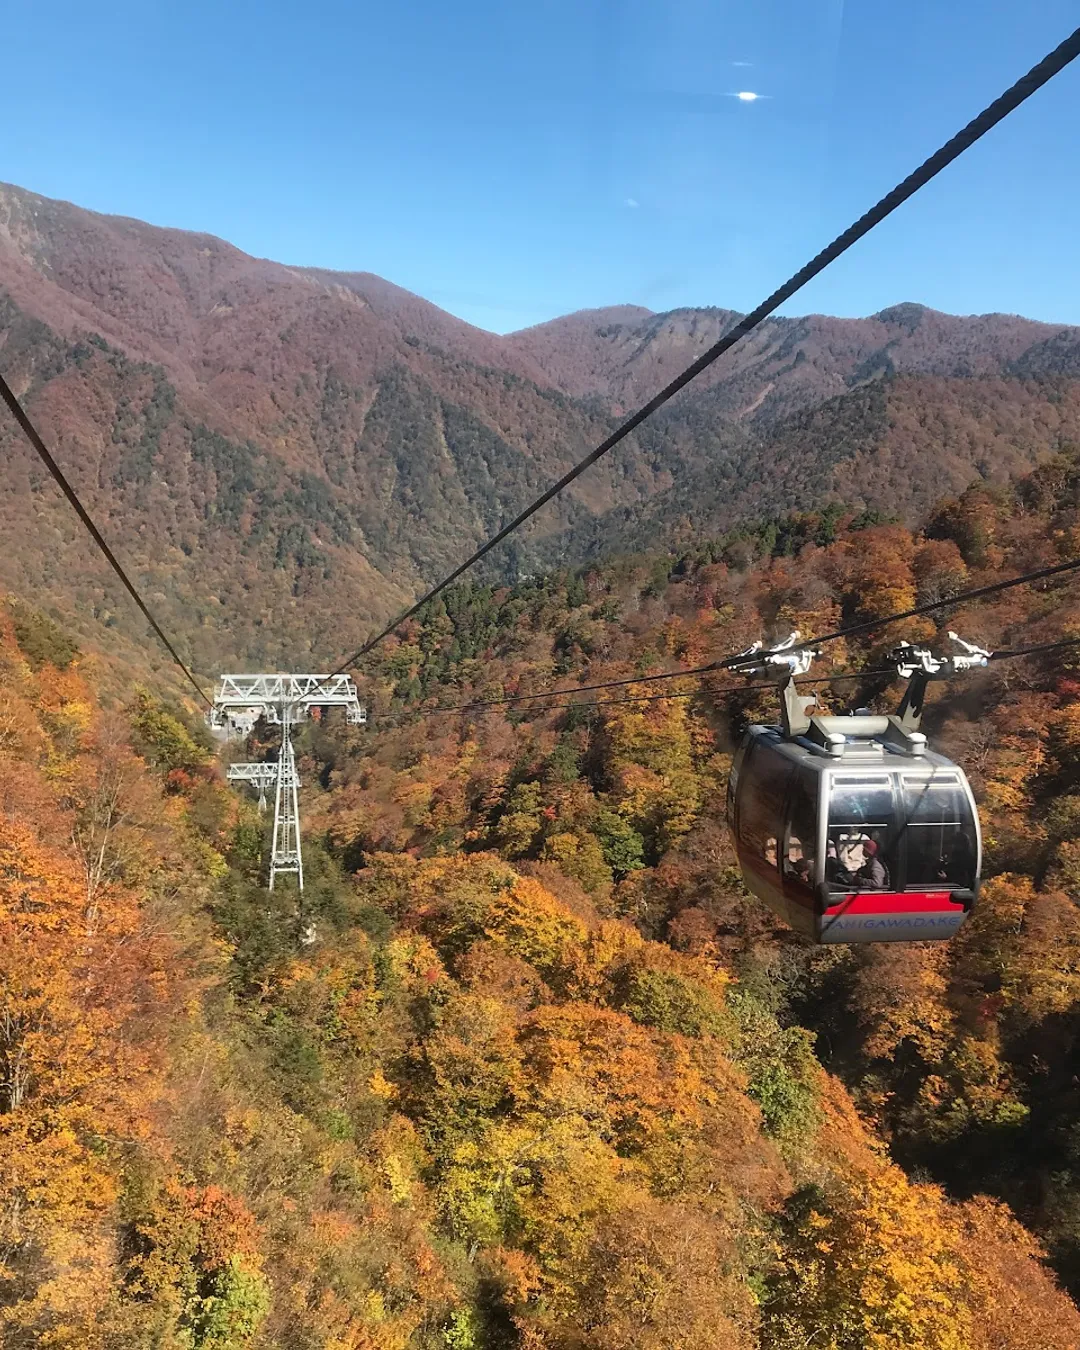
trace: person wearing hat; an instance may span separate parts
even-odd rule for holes
[[[858,874],[860,880],[872,887],[878,889],[885,889],[888,884],[888,872],[879,855],[879,847],[875,840],[868,839],[863,842],[863,849],[865,860]]]

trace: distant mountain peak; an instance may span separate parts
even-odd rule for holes
[[[931,312],[926,306],[915,302],[902,302],[879,311],[870,317],[886,324],[904,327],[911,331],[921,323],[925,315]]]
[[[511,339],[528,334],[539,334],[553,329],[557,330],[571,327],[625,325],[639,323],[654,317],[654,311],[641,306],[624,304],[577,310],[516,331],[506,336]]]

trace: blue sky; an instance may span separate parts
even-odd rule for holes
[[[217,234],[254,254],[287,262],[379,273],[483,327],[503,332],[580,308],[627,302],[662,310],[688,304],[750,308],[1068,33],[1078,23],[1076,0],[904,0],[532,0],[413,0],[238,3],[234,0],[56,0],[7,7],[0,178],[99,210]],[[788,313],[865,314],[906,299],[961,313],[997,310],[1080,324],[1077,222],[1080,218],[1080,69],[1072,67],[786,307]],[[754,104],[728,97],[742,88],[769,95]]]

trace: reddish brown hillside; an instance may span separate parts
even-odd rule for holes
[[[900,304],[865,319],[840,319],[817,315],[771,319],[696,381],[692,398],[716,389],[715,407],[729,417],[763,422],[842,393],[861,380],[892,372],[967,377],[1001,374],[1020,361],[1029,375],[1060,370],[1067,361],[1076,367],[1080,330],[1045,324],[1010,315],[951,316],[913,304]],[[575,396],[597,393],[624,407],[642,403],[723,335],[740,316],[727,309],[682,309],[659,315],[626,307],[573,314],[512,335],[506,341],[511,350],[539,365],[558,387]]]
[[[630,306],[581,313],[505,338],[480,331],[375,275],[298,268],[253,258],[219,239],[89,212],[12,187],[0,187],[0,363],[120,553],[138,573],[191,658],[207,672],[239,660],[334,660],[423,584],[456,564],[611,430],[621,410],[652,394],[730,325],[733,312],[708,308],[656,315]],[[834,498],[856,502],[848,461],[857,455],[859,492],[914,519],[938,490],[1019,470],[1074,436],[1072,381],[1080,367],[1080,331],[1004,316],[958,318],[903,304],[864,321],[816,317],[770,321],[536,518],[492,564],[511,577],[535,569],[544,552],[609,551],[637,533],[659,545],[674,521],[709,530]],[[145,637],[25,445],[0,423],[0,520],[10,545],[0,557],[0,586],[36,593],[88,640]],[[890,409],[886,436],[879,407],[887,384]]]
[[[160,361],[174,378],[204,384],[229,371],[249,369],[253,347],[257,367],[260,339],[280,338],[298,323],[309,322],[327,338],[344,341],[339,356],[358,370],[394,352],[404,360],[413,351],[402,341],[406,335],[450,348],[464,358],[508,369],[523,377],[545,380],[536,364],[509,351],[498,338],[457,319],[415,295],[368,273],[337,273],[293,267],[252,257],[214,236],[155,227],[133,219],[102,215],[0,184],[0,280],[24,310],[65,334],[88,325],[135,358]]]

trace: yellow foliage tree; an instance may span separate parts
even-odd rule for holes
[[[788,1202],[775,1252],[777,1264],[766,1299],[762,1343],[766,1350],[801,1350],[809,1344],[832,1350],[969,1350],[972,1318],[964,1298],[965,1274],[954,1235],[942,1222],[942,1198],[935,1188],[910,1185],[898,1168],[888,1166],[828,1195],[809,1187]]]

